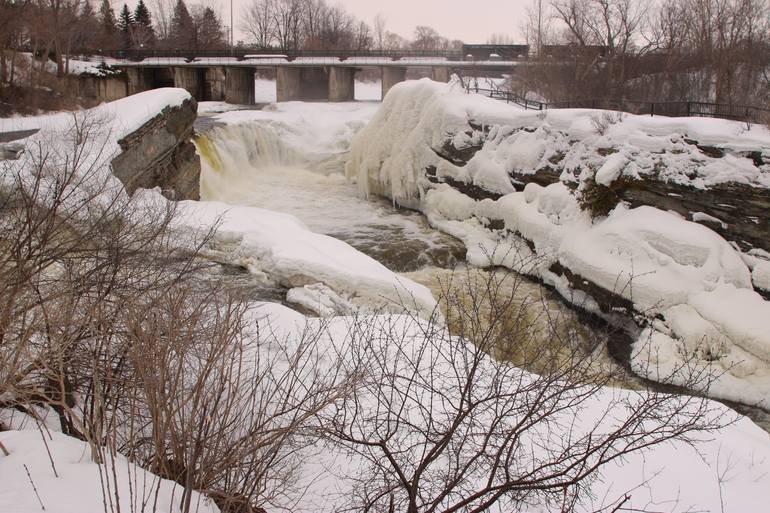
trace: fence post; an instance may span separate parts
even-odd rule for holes
[[[686,105],[687,107],[687,117],[691,117],[691,103],[689,100]]]
[[[592,101],[592,108],[595,109],[597,108],[597,101],[598,100],[594,99]]]
[[[652,102],[650,104],[650,116],[653,117],[655,112],[655,104],[656,103]]]

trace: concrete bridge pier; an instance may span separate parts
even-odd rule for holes
[[[278,102],[283,102],[297,100],[301,99],[301,69],[297,68],[280,66],[282,67],[277,67],[276,74],[276,97]]]
[[[432,68],[432,80],[439,82],[443,82],[445,83],[449,82],[451,75],[451,70],[447,67],[442,67],[436,66]]]
[[[346,101],[353,101],[355,98],[355,76],[356,68],[348,67],[332,67],[329,71],[329,101],[335,102]]]
[[[225,101],[226,82],[227,68],[222,66],[213,66],[205,69],[205,74],[204,97],[206,101]]]
[[[279,66],[276,73],[277,101],[280,102],[300,100],[327,100],[330,98],[329,91],[329,75],[323,67],[297,67]]]
[[[186,89],[196,100],[201,101],[204,99],[205,68],[185,67],[174,67],[174,87]]]
[[[407,69],[406,67],[396,67],[384,66],[382,69],[381,81],[382,99],[384,99],[388,91],[396,84],[405,80]]]
[[[254,69],[250,68],[236,67],[229,67],[226,72],[226,79],[224,99],[227,103],[247,105],[253,105],[255,101]]]
[[[140,68],[126,68],[125,71],[128,78],[128,87],[127,92],[129,96],[135,94],[152,89],[155,87],[154,80],[154,74],[152,68]]]

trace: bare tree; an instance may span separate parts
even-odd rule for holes
[[[595,351],[578,351],[572,331],[554,328],[549,332],[553,343],[544,345],[530,338],[527,318],[516,313],[515,294],[503,288],[501,275],[492,273],[480,288],[475,280],[461,283],[462,294],[447,287],[445,322],[385,317],[378,322],[356,323],[352,329],[349,370],[364,376],[356,393],[339,402],[334,410],[321,415],[319,424],[338,447],[348,450],[364,461],[350,506],[353,510],[426,512],[484,511],[496,505],[503,510],[518,510],[533,506],[570,512],[578,502],[590,496],[590,484],[605,464],[670,440],[688,440],[719,425],[706,399],[648,391],[621,391],[605,388],[612,375],[595,371]],[[489,356],[502,349],[516,355],[517,363],[538,371],[535,375]]]
[[[387,19],[382,13],[378,13],[375,17],[373,22],[374,34],[374,39],[378,49],[383,51],[385,42]]]
[[[323,331],[308,332],[292,340],[282,340],[258,312],[250,310],[243,298],[205,270],[210,266],[198,253],[212,238],[215,226],[193,234],[172,229],[176,206],[166,200],[131,202],[109,171],[105,142],[110,130],[103,120],[77,113],[70,128],[51,136],[56,139],[27,145],[24,159],[0,162],[0,396],[0,408],[12,408],[39,420],[39,411],[53,412],[64,433],[89,442],[96,463],[109,464],[118,451],[149,469],[184,486],[183,511],[194,509],[191,490],[205,491],[225,512],[254,510],[297,492],[293,475],[302,462],[296,452],[316,440],[303,432],[309,418],[350,391],[350,380],[336,365],[318,366],[318,360],[330,361],[317,342]]]
[[[252,42],[260,48],[268,48],[273,43],[275,35],[274,20],[272,14],[272,8],[273,0],[254,0],[246,9],[241,27],[250,37]]]

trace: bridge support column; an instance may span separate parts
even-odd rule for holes
[[[227,68],[220,66],[206,68],[205,73],[205,87],[204,96],[206,101],[225,101],[226,82]]]
[[[148,68],[129,67],[124,69],[128,78],[128,95],[132,95],[141,92],[153,89],[154,87],[154,74],[152,69]]]
[[[329,101],[335,102],[342,101],[353,101],[355,98],[355,76],[356,68],[348,67],[332,67],[329,72]]]
[[[199,101],[203,100],[203,94],[205,78],[205,69],[190,67],[174,67],[174,87],[186,89],[195,99]]]
[[[329,77],[325,69],[321,67],[309,67],[305,68],[293,67],[284,67],[278,66],[276,75],[277,101],[281,102],[299,100],[329,100]]]
[[[406,67],[396,67],[384,66],[382,69],[381,83],[382,99],[384,99],[388,91],[396,84],[405,80],[407,69]]]
[[[234,67],[229,67],[226,72],[225,101],[228,103],[248,105],[253,105],[255,101],[254,69],[250,68]]]
[[[433,67],[431,71],[432,71],[432,80],[439,82],[443,82],[445,83],[449,82],[451,74],[449,68],[445,67]]]
[[[301,99],[301,68],[279,66],[281,67],[277,67],[276,74],[277,101],[280,102],[292,101]]]

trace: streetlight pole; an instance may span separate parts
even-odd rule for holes
[[[234,46],[234,37],[233,16],[233,0],[230,0],[230,42],[231,50]]]

